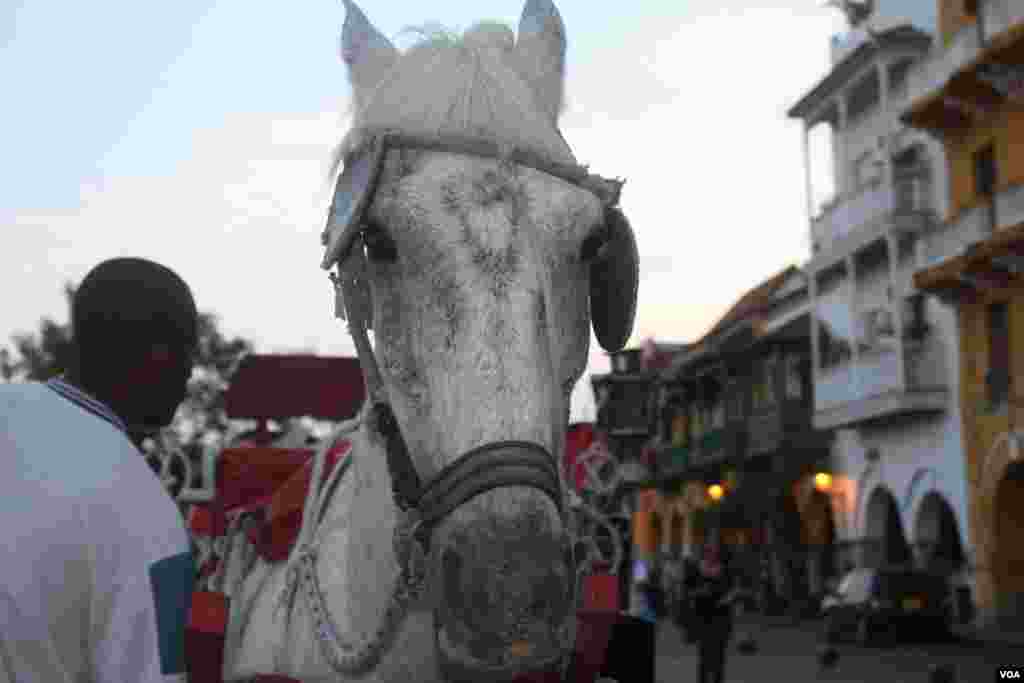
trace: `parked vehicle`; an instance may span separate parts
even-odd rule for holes
[[[860,568],[847,573],[834,591],[830,591],[822,601],[822,610],[825,620],[825,637],[830,642],[836,642],[852,632],[858,642],[865,645],[873,644],[883,640],[893,640],[899,634],[920,634],[925,627],[936,637],[949,636],[951,621],[951,588],[944,577],[922,571],[902,568],[880,569]],[[910,625],[913,630],[903,630]]]

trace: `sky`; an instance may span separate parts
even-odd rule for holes
[[[340,0],[307,0],[302,3],[257,3],[241,0],[178,0],[173,3],[126,3],[119,1],[9,0],[0,4],[0,78],[5,92],[0,124],[0,347],[16,332],[36,330],[41,317],[67,320],[61,283],[78,281],[97,262],[115,256],[140,256],[166,263],[190,282],[200,308],[219,314],[225,332],[249,337],[260,352],[354,353],[344,324],[333,318],[333,294],[322,270],[319,236],[331,198],[327,177],[331,150],[343,135],[350,91],[337,46],[345,11]],[[800,123],[786,119],[786,110],[827,73],[829,36],[844,31],[842,16],[812,0],[634,0],[630,3],[556,0],[568,31],[567,106],[560,125],[577,158],[598,174],[627,178],[621,202],[637,234],[641,258],[639,306],[633,344],[647,338],[675,342],[699,338],[740,294],[788,265],[804,263],[810,253]],[[359,5],[378,28],[401,45],[403,28],[433,23],[460,30],[487,18],[518,24],[523,0],[436,0],[429,5],[392,0],[365,0]],[[593,419],[593,398],[586,376],[573,393],[573,419]],[[829,188],[827,151],[816,143],[811,161],[815,188]],[[593,341],[588,373],[607,372],[608,358]]]

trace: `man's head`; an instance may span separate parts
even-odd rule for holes
[[[106,403],[134,430],[158,429],[170,423],[185,394],[198,335],[196,306],[188,286],[178,275],[165,266],[141,258],[116,258],[101,263],[86,275],[77,289],[72,306],[72,329],[76,356],[71,379]]]

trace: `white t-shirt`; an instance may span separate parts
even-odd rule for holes
[[[0,384],[0,683],[165,683],[184,680],[184,634],[194,573],[188,538],[177,508],[124,432],[124,425],[106,406],[61,381],[46,383]]]

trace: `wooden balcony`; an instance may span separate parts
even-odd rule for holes
[[[772,453],[782,448],[790,435],[807,433],[813,429],[813,415],[811,400],[786,400],[770,408],[763,409],[750,417],[747,421],[747,456],[752,457]]]

